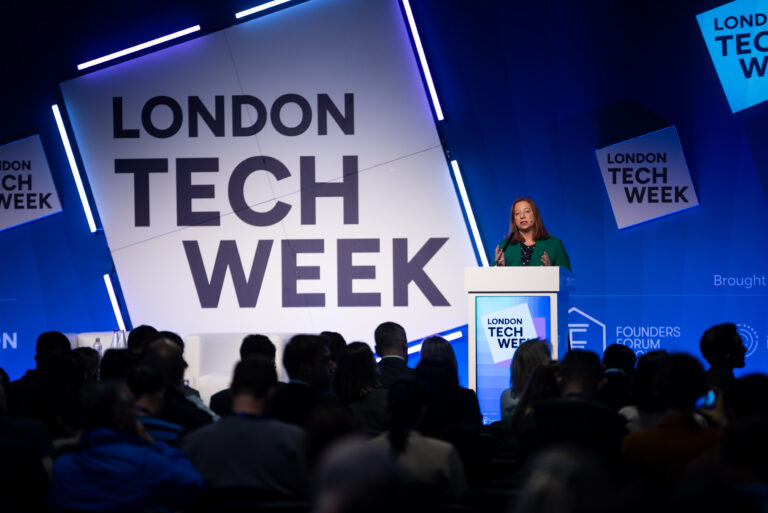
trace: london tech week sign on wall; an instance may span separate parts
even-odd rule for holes
[[[0,146],[0,231],[33,221],[62,211],[60,203],[40,138],[36,135]]]
[[[697,20],[711,58],[723,88],[732,112],[737,112],[762,102],[768,99],[768,29],[768,0],[737,0],[697,15]]]
[[[669,127],[596,150],[596,155],[618,228],[620,229],[685,210],[698,205],[698,201],[677,132],[675,127]]]
[[[389,0],[315,0],[63,83],[63,95],[132,320],[190,333],[254,331],[277,332],[340,330],[347,338],[371,341],[374,326],[388,318],[402,323],[413,336],[422,336],[467,322],[461,268],[477,264],[397,2]]]

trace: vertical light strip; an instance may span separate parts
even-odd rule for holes
[[[145,49],[201,30],[200,24],[176,32],[120,51],[77,65],[77,69],[81,70],[112,60],[140,51]]]
[[[107,290],[118,326],[121,331],[125,331],[126,329],[125,325],[115,293],[112,282],[110,278],[109,274],[104,274],[103,277]]]
[[[291,0],[273,0],[249,9],[236,13],[235,16],[238,19],[248,16],[255,13],[263,11],[275,6],[276,6],[287,2]]]
[[[479,232],[473,212],[468,197],[464,183],[456,160],[451,160],[451,165],[465,211],[467,215],[476,249],[480,256],[482,264],[487,267],[489,264]]]
[[[423,48],[416,26],[412,11],[410,5],[409,0],[402,0],[402,1],[413,39],[419,58],[422,69],[432,101],[434,110],[438,121],[444,121],[444,116],[437,95],[432,77],[428,66]]]
[[[73,176],[88,223],[91,233],[97,230],[94,218],[86,195],[81,177],[74,156],[72,149],[58,106],[54,104],[52,109],[65,150]]]

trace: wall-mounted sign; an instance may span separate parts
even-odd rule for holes
[[[768,100],[768,25],[768,0],[737,0],[697,15],[697,20],[704,39],[732,112],[736,112]]]
[[[691,208],[698,205],[698,201],[675,126],[670,127],[597,150],[596,154],[617,224],[620,229]]]
[[[9,228],[60,212],[61,206],[39,136],[36,135],[0,146],[0,231]]]
[[[63,83],[62,91],[132,320],[186,332],[289,332],[339,330],[349,339],[371,340],[374,327],[387,319],[403,324],[412,339],[467,323],[462,268],[477,264],[397,1],[326,0],[306,3]]]

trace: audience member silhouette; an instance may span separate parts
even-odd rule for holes
[[[663,350],[649,352],[639,357],[630,385],[630,392],[631,404],[620,409],[619,413],[627,420],[627,429],[631,432],[641,429],[654,427],[664,414],[664,403],[662,398],[658,396],[654,384],[657,372],[662,362],[668,357],[668,353]]]
[[[48,376],[55,371],[55,364],[50,363],[52,358],[71,351],[71,345],[68,338],[62,333],[55,331],[48,331],[39,335],[36,342],[35,357],[36,367],[27,371],[21,378],[10,383],[7,389],[8,413],[12,416],[18,416],[36,419],[46,424],[50,423],[50,407],[47,396],[55,384],[51,383],[52,379]]]
[[[72,350],[73,354],[79,358],[84,369],[86,382],[97,381],[99,374],[99,352],[90,347],[78,347]]]
[[[625,419],[596,400],[597,387],[601,377],[601,366],[599,357],[591,351],[571,350],[564,357],[557,370],[557,376],[561,397],[537,402],[533,405],[537,442],[534,446],[545,447],[564,444],[576,446],[591,451],[607,464],[618,464],[622,437],[626,434]]]
[[[631,403],[630,390],[630,385],[636,361],[636,357],[634,351],[628,347],[621,344],[611,344],[604,351],[602,363],[602,382],[597,394],[597,399],[607,406],[617,411]]]
[[[695,401],[706,391],[705,373],[700,363],[692,356],[681,353],[673,353],[662,360],[654,381],[657,396],[664,400],[665,412],[655,427],[636,431],[625,437],[622,444],[622,456],[627,468],[655,479],[661,484],[669,485],[679,481],[689,463],[703,453],[717,445],[722,437],[722,430],[706,428],[697,423],[694,414]]]
[[[276,351],[275,346],[267,336],[259,334],[250,334],[243,338],[239,351],[240,359],[243,360],[247,357],[252,356],[258,356],[272,361],[274,366]],[[218,415],[222,416],[227,415],[231,412],[232,400],[229,387],[212,395],[210,401],[210,409]]]
[[[335,363],[331,360],[326,338],[315,335],[295,335],[285,346],[283,352],[283,364],[291,381],[275,394],[270,413],[275,419],[305,427],[308,416],[317,403],[327,397],[335,368]]]
[[[407,366],[408,356],[407,338],[406,333],[403,327],[393,322],[384,322],[377,327],[374,333],[375,345],[375,351],[382,359],[378,362],[382,385],[387,389],[396,379],[413,377],[413,370]]]
[[[417,378],[426,386],[428,407],[427,415],[422,426],[422,433],[447,440],[455,444],[459,443],[459,435],[464,428],[481,426],[483,421],[476,393],[472,390],[460,386],[457,361],[451,344],[442,337],[434,336],[425,339],[422,343],[421,358],[415,372]]]
[[[534,339],[525,342],[516,349],[510,365],[510,380],[511,386],[504,391],[501,396],[501,410],[502,420],[510,422],[525,387],[532,374],[539,367],[552,361],[549,343],[543,340]]]
[[[247,357],[237,364],[231,386],[233,405],[231,414],[188,435],[182,442],[182,447],[202,474],[209,486],[220,489],[224,488],[243,487],[256,491],[260,497],[297,497],[304,495],[305,487],[301,457],[302,452],[303,430],[297,426],[276,420],[265,415],[270,396],[274,393],[277,382],[276,370],[271,360],[258,357]]]
[[[511,442],[515,443],[519,435],[527,430],[536,428],[533,418],[533,406],[538,402],[559,397],[560,393],[557,379],[559,363],[555,361],[538,367],[533,372],[527,382],[507,429],[508,436],[511,436]]]
[[[386,389],[382,388],[374,356],[369,346],[361,342],[354,342],[341,349],[338,356],[333,388],[336,395],[352,410],[354,418],[361,429],[371,434],[378,434],[386,430],[389,424],[387,409],[387,394]]]
[[[46,467],[50,467],[50,448],[46,427],[41,423],[32,419],[7,417],[7,407],[6,392],[9,382],[8,375],[0,367],[0,501],[3,511],[34,513],[47,510],[44,497],[48,482]]]
[[[402,470],[388,453],[358,437],[350,437],[340,440],[329,448],[323,456],[318,466],[313,511],[321,513],[421,513],[433,510],[419,506],[424,504],[424,493],[414,493],[402,475]]]
[[[176,342],[162,338],[146,344],[142,363],[156,370],[163,378],[165,386],[165,399],[163,407],[156,414],[157,418],[175,424],[181,425],[187,430],[195,429],[213,420],[212,416],[199,408],[185,397],[183,381],[184,371],[187,365],[182,356],[182,350]]]
[[[734,368],[743,368],[745,364],[746,349],[735,325],[730,322],[709,327],[703,334],[700,341],[700,350],[704,359],[709,363],[710,367],[706,374],[707,387],[716,388],[725,394],[735,379],[733,372]]]
[[[127,342],[127,349],[133,353],[138,355],[142,355],[144,350],[144,346],[149,342],[155,339],[158,333],[158,332],[154,327],[147,325],[141,325],[134,328],[129,332]]]
[[[342,348],[346,346],[347,342],[341,334],[337,332],[328,331],[324,331],[319,334],[326,338],[328,343],[329,350],[331,355],[331,359],[335,362],[337,361],[338,355]]]
[[[140,363],[140,357],[127,349],[108,349],[102,356],[100,368],[100,379],[105,380],[113,380],[124,381],[129,371]]]
[[[133,400],[128,392],[118,383],[110,381],[85,384],[81,398],[81,420],[83,428],[79,450],[62,455],[54,463],[48,495],[48,499],[54,511],[97,511],[101,512],[154,510],[178,508],[195,500],[203,486],[203,479],[183,452],[160,442],[154,442],[135,417]]]
[[[392,384],[389,390],[389,411],[391,422],[390,430],[371,441],[373,446],[391,455],[398,465],[402,467],[410,480],[421,483],[434,485],[436,490],[443,491],[447,499],[459,497],[466,491],[467,485],[462,461],[453,445],[445,441],[422,435],[420,428],[427,413],[428,408],[426,391],[419,382],[409,379],[401,379]]]
[[[142,423],[144,427],[153,439],[175,445],[185,430],[183,426],[163,420],[157,417],[158,412],[162,410],[165,402],[166,387],[162,375],[155,369],[144,365],[140,365],[129,370],[125,380],[135,399],[137,420]]]

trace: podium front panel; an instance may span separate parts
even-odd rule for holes
[[[552,339],[552,315],[554,298],[550,294],[512,295],[495,295],[473,295],[475,316],[472,323],[476,345],[475,371],[477,392],[484,423],[488,424],[501,419],[500,398],[503,391],[510,386],[510,365],[516,349],[524,342],[531,339]]]

